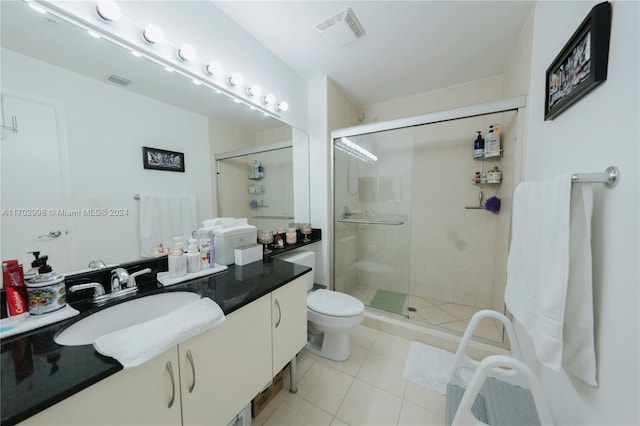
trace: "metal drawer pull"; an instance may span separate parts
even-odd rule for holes
[[[196,383],[196,375],[194,362],[192,354],[190,350],[188,350],[186,354],[186,355],[191,367],[193,376],[193,381],[189,389],[188,390],[189,393],[192,393],[195,387]]]
[[[169,376],[171,380],[172,389],[172,393],[171,398],[168,404],[168,408],[172,408],[173,405],[175,400],[175,382],[174,375],[171,363],[169,360],[166,364],[166,367],[169,374]]]
[[[275,325],[276,329],[278,327],[281,321],[282,314],[281,312],[281,308],[278,299],[275,299],[275,303],[278,309],[278,313],[279,313],[278,319]]]

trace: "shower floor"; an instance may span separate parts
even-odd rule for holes
[[[400,312],[391,312],[407,316],[412,321],[463,333],[474,313],[482,309],[432,298],[409,295],[406,299]],[[481,338],[497,342],[502,342],[502,325],[492,320],[485,319],[479,325],[474,335]],[[371,286],[364,286],[360,285],[347,292],[361,301],[367,306],[377,307],[370,304],[375,299],[378,288]],[[416,311],[408,311],[409,306]]]

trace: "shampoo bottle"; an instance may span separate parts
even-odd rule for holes
[[[478,159],[484,157],[485,140],[483,139],[481,135],[481,131],[477,131],[478,135],[476,140],[474,142],[474,148],[473,157],[474,159]]]
[[[201,271],[201,264],[200,255],[197,244],[195,239],[189,239],[189,244],[186,256],[187,256],[187,273],[192,273]]]

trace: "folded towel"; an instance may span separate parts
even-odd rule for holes
[[[222,323],[225,317],[221,309],[215,302],[207,297],[186,305],[158,318],[104,335],[94,341],[93,346],[99,353],[114,358],[120,362],[125,369],[134,367],[142,364],[167,350],[173,346]]]
[[[153,257],[156,253],[158,245],[162,243],[164,247],[173,247],[173,237],[180,236],[189,236],[198,226],[197,213],[197,197],[192,195],[180,196],[147,196],[143,195],[140,199],[140,206],[139,229],[141,249],[141,257]]]
[[[40,315],[33,315],[26,313],[22,315],[4,318],[5,319],[0,320],[0,339],[6,338],[11,336],[45,326],[70,318],[79,314],[77,310],[68,305],[56,311]]]
[[[562,368],[595,386],[595,352],[593,338],[593,320],[590,233],[593,191],[590,185],[572,184],[570,174],[541,182],[524,182],[517,186],[514,196],[512,227],[512,236],[507,267],[507,284],[505,292],[505,302],[509,310],[532,338],[536,355],[541,363],[556,371]]]

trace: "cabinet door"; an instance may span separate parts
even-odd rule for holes
[[[270,295],[266,295],[227,316],[221,325],[181,343],[179,347],[182,394],[183,425],[227,425],[271,379],[271,362]]]
[[[181,413],[180,386],[177,348],[174,347],[140,366],[121,371],[104,379],[84,390],[25,420],[21,425],[111,425],[170,425],[177,426],[181,424]],[[168,364],[173,372],[173,381],[169,372]]]
[[[271,295],[272,299],[273,355],[272,371],[274,376],[305,346],[307,339],[307,281],[308,277],[304,275],[285,285],[273,291]]]

